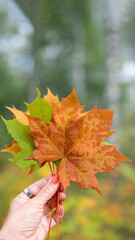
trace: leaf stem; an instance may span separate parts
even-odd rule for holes
[[[58,240],[59,228],[59,189],[56,194],[58,195],[56,195],[57,197],[57,240]]]
[[[54,175],[50,162],[48,162],[52,176],[54,176]]]
[[[47,240],[49,240],[50,235],[51,225],[53,215],[54,205],[52,206],[52,210],[50,218],[49,228]]]
[[[53,163],[53,172],[55,175],[55,166],[53,161],[52,165]]]

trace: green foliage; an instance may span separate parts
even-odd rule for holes
[[[34,170],[36,171],[39,167],[39,163],[35,160],[23,160],[30,156],[34,150],[35,146],[33,141],[31,137],[27,135],[30,133],[30,127],[22,124],[15,119],[14,120],[10,120],[8,121],[3,118],[2,118],[5,123],[7,127],[7,129],[10,133],[12,137],[16,140],[21,148],[21,151],[13,158],[9,160],[15,163],[24,169],[30,168],[34,163],[35,167]]]
[[[31,104],[25,103],[28,108],[29,112],[31,116],[39,118],[44,121],[44,122],[49,123],[52,117],[52,110],[53,110],[52,106],[51,106],[42,98],[39,96],[41,95],[39,90],[37,89],[38,94],[36,99]]]

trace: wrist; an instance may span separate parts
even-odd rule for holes
[[[0,232],[0,240],[12,240],[10,236],[7,235],[9,235],[9,231],[7,229],[7,232],[3,231],[3,229],[1,229]],[[12,234],[11,235],[12,237]]]
[[[5,225],[4,225],[0,231],[0,240],[2,239],[3,240],[19,240],[19,239],[16,234],[11,227],[9,227]]]

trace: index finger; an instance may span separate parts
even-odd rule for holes
[[[27,187],[34,196],[36,196],[47,183],[52,176],[51,174],[49,175],[48,176],[41,179]],[[23,192],[22,192],[16,197],[18,198],[22,198],[26,200],[30,200],[30,198]]]
[[[41,179],[29,186],[28,185],[28,189],[34,194],[32,195],[37,195],[40,191],[46,184],[50,179],[52,176],[52,174],[51,174],[46,177]],[[60,184],[60,192],[64,192],[64,188],[61,182]]]
[[[28,187],[28,188],[33,194],[34,195],[36,196],[46,184],[51,178],[52,176],[52,174],[48,175],[48,176],[41,179],[29,186]]]
[[[52,176],[52,174],[48,175],[48,176],[41,179],[27,187],[34,196],[36,196],[47,183],[51,178]],[[22,192],[16,197],[22,198],[26,200],[30,200],[30,198],[23,192]],[[64,190],[63,186],[62,185],[61,183],[60,186],[60,192],[63,192]]]

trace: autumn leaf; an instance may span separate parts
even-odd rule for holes
[[[53,106],[53,110],[52,121],[59,131],[64,133],[65,132],[65,128],[69,126],[75,121],[86,114],[87,113],[82,113],[83,110],[85,106],[81,106],[78,99],[77,95],[74,88],[72,93],[68,96],[66,98],[62,98],[61,102],[58,105],[57,98],[57,97],[52,95],[49,90],[48,94],[45,99],[49,99],[49,101]]]
[[[28,110],[25,112],[18,110],[14,107],[12,108],[8,108],[14,115],[16,119],[8,121],[4,120],[11,135],[18,142],[14,142],[2,151],[9,151],[16,156],[11,160],[20,166],[24,169],[31,167],[30,173],[32,173],[34,169],[41,167],[48,161],[49,165],[52,161],[56,164],[60,179],[65,189],[66,189],[73,180],[82,188],[86,187],[97,190],[100,194],[98,187],[98,182],[96,177],[96,173],[101,172],[114,172],[113,168],[117,166],[122,162],[130,160],[125,157],[116,150],[116,145],[110,144],[104,141],[116,131],[109,130],[113,122],[113,117],[114,111],[102,109],[97,109],[97,104],[93,109],[88,112],[83,112],[84,106],[80,105],[75,89],[73,91],[70,95],[65,98],[62,98],[60,103],[58,96],[54,96],[48,88],[48,95],[41,99],[39,90],[37,89],[38,94],[33,103],[29,104],[26,103]]]
[[[44,95],[44,101],[45,99],[48,103],[48,104],[52,106],[59,105],[60,103],[58,96],[59,95],[54,96],[49,89],[48,87],[48,93],[45,97]]]
[[[55,161],[61,158],[62,158],[63,154],[64,154],[63,149],[63,139],[62,135],[57,129],[51,121],[50,124],[47,124],[41,120],[40,119],[29,116],[27,116],[29,121],[30,127],[32,131],[29,135],[32,137],[36,145],[36,148],[32,154],[28,159],[34,158],[35,159],[41,164],[41,163]]]
[[[73,154],[71,153],[66,156],[60,163],[59,168],[58,166],[58,171],[60,175],[64,181],[64,185],[66,189],[70,183],[70,182],[74,181],[78,183],[81,187],[82,189],[85,187],[96,189],[99,193],[98,187],[98,183],[96,179],[95,174],[99,172],[113,172],[113,168],[120,165],[119,164],[122,162],[127,161],[129,160],[121,154],[116,150],[116,146],[108,146],[104,144],[101,144],[101,145],[97,147],[90,153],[86,156],[84,153],[82,157],[77,152]]]
[[[28,109],[24,112],[15,108],[14,105],[11,109],[11,107],[5,107],[13,113],[13,118],[17,120],[17,121],[10,122],[3,119],[11,135],[14,135],[17,128],[17,130],[16,134],[14,138],[16,139],[10,144],[5,146],[8,148],[2,150],[2,152],[9,152],[11,153],[16,156],[12,159],[8,159],[11,161],[15,163],[24,169],[26,169],[30,167],[30,173],[43,166],[43,164],[39,166],[39,163],[35,160],[25,161],[24,159],[28,157],[33,151],[35,147],[35,145],[32,139],[28,136],[27,136],[30,131],[29,122],[27,116],[25,114],[34,116],[48,123],[52,117],[52,106],[51,106],[42,98],[39,96],[41,95],[38,89],[37,88],[38,95],[37,93],[37,98],[30,104],[24,103],[26,104]],[[16,140],[19,139],[19,144]],[[21,148],[22,145],[22,150]]]
[[[97,177],[94,175],[98,172],[106,172],[108,171],[113,172],[113,168],[117,166],[122,162],[130,160],[117,152],[115,145],[108,145],[102,142],[114,133],[110,128],[113,122],[112,118],[113,118],[114,111],[100,109],[98,110],[96,105],[91,111],[82,113],[84,106],[80,105],[75,89],[68,97],[62,99],[62,101],[58,103],[57,98],[49,90],[47,97],[45,97],[53,106],[53,114],[52,119],[49,124],[47,124],[39,119],[27,115],[31,131],[30,135],[36,144],[36,148],[32,154],[28,159],[35,158],[39,163],[50,162],[59,160],[58,172],[65,189],[69,186],[70,182],[74,181],[80,185],[82,189],[86,187],[97,190],[99,193]]]
[[[29,136],[28,135],[30,131],[30,127],[22,124],[17,120],[16,119],[12,120],[8,120],[8,121],[3,118],[2,118],[6,125],[8,130],[11,134],[13,138],[17,141],[17,143],[13,143],[9,146],[6,147],[9,147],[5,150],[3,151],[7,151],[15,155],[15,157],[9,160],[15,163],[24,169],[30,168],[33,164],[35,166],[34,169],[35,170],[36,170],[40,167],[39,163],[35,160],[33,159],[29,161],[23,160],[26,158],[32,153],[35,147],[35,145],[31,137]]]
[[[37,88],[37,98],[31,103],[30,104],[26,103],[24,104],[27,106],[28,110],[24,112],[20,110],[16,109],[13,105],[13,108],[9,107],[5,107],[13,113],[15,117],[14,118],[18,120],[18,121],[24,125],[29,125],[29,123],[27,117],[25,113],[27,113],[27,114],[38,118],[46,122],[47,123],[49,123],[52,117],[52,112],[53,108],[47,102],[47,101],[40,97],[40,92]]]
[[[21,149],[18,143],[14,140],[13,141],[11,144],[8,144],[4,146],[8,148],[1,150],[1,152],[8,152],[13,154],[14,155],[19,154],[17,153],[21,151]]]
[[[17,109],[13,106],[13,108],[9,107],[5,107],[12,112],[14,114],[15,118],[16,119],[21,123],[24,125],[29,125],[28,119],[27,118],[24,112]],[[27,113],[28,115],[28,112]]]
[[[34,117],[36,117],[43,120],[44,122],[49,123],[52,117],[52,110],[53,110],[52,106],[51,106],[42,98],[39,96],[41,95],[39,90],[37,88],[38,95],[37,93],[37,98],[35,99],[33,103],[30,104],[26,103],[25,103],[28,109],[30,115]]]
[[[49,125],[44,124],[43,121],[41,121],[36,118],[32,118],[32,117],[27,115],[31,129],[34,131],[30,134],[33,139],[35,142],[37,147],[34,152],[30,157],[29,160],[33,155],[36,160],[38,158],[39,163],[43,163],[45,161],[49,161],[49,162],[61,159],[64,154],[64,149],[63,147],[65,135],[65,130],[72,122],[81,117],[81,113],[84,108],[85,107],[80,105],[80,104],[77,96],[75,90],[66,98],[63,98],[61,102],[58,103],[58,101],[57,97],[53,95],[49,90],[46,98],[44,97],[46,100],[49,99],[49,103],[51,102],[53,106],[53,114],[52,119]],[[84,115],[83,113],[82,116]]]

